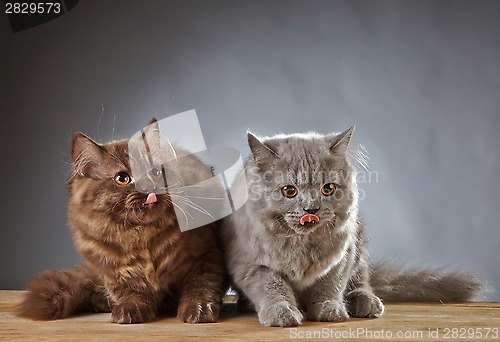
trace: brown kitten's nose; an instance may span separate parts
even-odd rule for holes
[[[146,193],[152,193],[156,191],[157,189],[156,184],[147,178],[142,178],[137,182],[136,187],[139,192]]]
[[[314,214],[319,211],[320,208],[318,207],[319,208],[315,208],[305,209],[304,207],[304,211],[308,213],[309,214]]]

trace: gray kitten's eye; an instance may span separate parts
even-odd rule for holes
[[[298,192],[297,188],[295,186],[291,185],[287,185],[281,188],[282,195],[288,198],[292,198],[296,196]]]
[[[162,173],[161,169],[155,168],[154,167],[151,171],[151,175],[154,177],[158,177],[162,175]]]
[[[130,176],[125,172],[120,172],[116,174],[114,178],[115,183],[121,186],[123,186],[129,184],[131,180]]]
[[[332,195],[335,191],[336,187],[335,184],[331,183],[328,183],[324,185],[323,186],[321,189],[322,194],[326,196],[328,196]]]

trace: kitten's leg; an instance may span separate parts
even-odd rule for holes
[[[215,322],[218,318],[222,303],[223,292],[226,288],[225,283],[225,274],[223,266],[222,255],[214,251],[209,255],[203,257],[202,260],[195,265],[192,270],[184,279],[180,303],[178,309],[178,318],[182,321],[188,323],[198,323]]]
[[[354,257],[352,267],[351,266],[352,271],[346,291],[347,310],[352,317],[378,317],[382,315],[384,311],[384,306],[379,298],[375,296],[369,283],[369,268],[366,260],[368,260],[365,243],[366,239],[365,232],[365,225],[360,221],[358,221],[357,239],[356,239],[354,247],[357,252],[352,254]]]
[[[302,292],[300,298],[301,302],[306,309],[306,318],[313,321],[336,322],[341,322],[345,321],[349,318],[343,298],[344,290],[346,286],[348,276],[345,263],[337,266],[311,286]]]
[[[369,269],[367,265],[364,261],[360,261],[357,268],[352,275],[347,288],[346,295],[347,308],[351,317],[380,317],[384,311],[384,306],[381,300],[373,292],[369,283]]]
[[[299,311],[293,289],[281,275],[264,266],[257,266],[244,276],[237,280],[237,285],[253,303],[257,311],[260,323],[266,326],[278,326],[283,327],[298,326],[302,321],[304,315]]]
[[[358,219],[358,224],[356,234],[356,238],[353,247],[353,252],[348,253],[351,261],[349,279],[345,293],[346,306],[351,317],[378,317],[382,315],[384,311],[384,306],[379,298],[373,294],[369,281],[369,269],[366,260],[368,259],[366,245],[366,240],[365,227],[361,219]]]
[[[157,290],[153,288],[153,286],[149,280],[140,278],[128,278],[119,282],[120,277],[116,276],[106,279],[106,288],[115,302],[112,312],[112,322],[123,324],[143,323],[151,321],[155,319],[157,314],[161,296]]]

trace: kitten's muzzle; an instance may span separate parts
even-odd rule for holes
[[[303,227],[306,223],[318,223],[320,219],[319,218],[318,216],[314,214],[308,214],[310,213],[303,215],[300,219],[300,223]]]
[[[144,205],[149,205],[157,202],[157,198],[155,193],[149,193],[145,202]]]
[[[308,209],[304,208],[304,211],[309,214],[313,214],[313,215],[317,213],[315,212],[318,212],[320,208],[319,207],[317,208],[312,208]]]
[[[137,181],[136,184],[136,189],[140,192],[145,194],[156,193],[158,192],[158,186],[152,180],[147,177],[143,177]]]
[[[307,213],[302,216],[301,216],[299,221],[302,226],[303,226],[307,223],[318,223],[320,219],[317,215],[315,215],[319,210],[320,208],[318,207],[316,208],[304,208],[304,211]]]

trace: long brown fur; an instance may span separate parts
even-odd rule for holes
[[[84,264],[67,270],[57,271],[45,271],[39,274],[37,278],[29,283],[27,287],[28,292],[19,308],[19,315],[23,317],[38,320],[51,320],[60,319],[81,311],[107,312],[111,312],[111,302],[108,298],[102,279],[99,273],[88,264]]]
[[[87,261],[84,265],[61,271],[45,271],[27,285],[28,292],[19,308],[19,316],[40,320],[60,319],[84,311],[112,312],[112,321],[118,323],[140,323],[154,320],[161,310],[177,309],[177,316],[182,321],[191,323],[216,321],[220,310],[226,281],[222,250],[216,232],[217,224],[213,223],[196,229],[181,232],[175,214],[170,193],[157,194],[158,201],[151,205],[144,206],[147,194],[136,191],[135,184],[122,186],[115,184],[114,177],[119,171],[131,174],[127,140],[100,145],[80,133],[73,137],[72,149],[73,161],[73,174],[69,183],[70,196],[69,219],[75,246]],[[187,155],[177,171],[194,181],[212,176],[212,170],[195,157]],[[151,135],[149,142],[159,139],[156,126],[145,133]],[[150,145],[151,153],[164,154],[157,140],[157,151]]]

